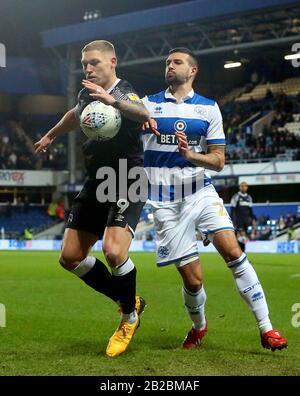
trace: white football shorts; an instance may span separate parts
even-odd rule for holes
[[[196,231],[199,231],[203,240],[207,239],[212,241],[214,233],[224,230],[234,230],[232,222],[223,204],[223,200],[218,195],[213,185],[208,185],[192,195],[185,197],[181,202],[151,202],[156,230],[157,254],[157,266],[162,266],[170,264],[174,264],[178,267],[185,265],[194,260],[198,253]]]

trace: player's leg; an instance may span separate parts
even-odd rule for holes
[[[216,232],[213,236],[213,243],[216,248],[223,258],[232,272],[238,291],[253,313],[255,317],[261,334],[263,346],[273,350],[277,349],[281,349],[287,346],[287,342],[278,332],[273,330],[269,317],[269,312],[268,307],[263,289],[255,271],[248,259],[245,253],[242,252],[239,246],[233,231],[227,230],[225,231]]]
[[[192,257],[191,260],[194,260],[182,266],[177,266],[178,271],[182,278],[183,282],[182,293],[185,306],[190,317],[193,323],[193,327],[197,330],[203,330],[206,325],[205,313],[204,306],[205,308],[206,294],[203,285],[203,274],[200,262],[198,257]]]
[[[107,296],[116,302],[118,299],[117,291],[115,288],[111,273],[108,270],[105,264],[93,256],[89,255],[91,249],[97,240],[99,238],[94,234],[86,231],[68,228],[66,228],[64,235],[61,252],[59,260],[60,264],[67,270],[76,275],[88,285],[97,291]]]
[[[113,279],[119,294],[119,299],[123,317],[131,323],[136,321],[135,303],[136,289],[136,269],[134,263],[128,255],[128,251],[132,240],[132,234],[128,226],[124,228],[115,226],[110,226],[106,228],[103,239],[103,252],[109,265],[111,268]]]
[[[205,315],[205,309],[206,295],[203,284],[203,274],[201,265],[198,257],[192,257],[191,261],[182,266],[178,265],[176,266],[183,280],[182,295],[186,309],[192,321],[192,329],[190,330],[183,343],[183,348],[193,348],[201,344],[202,339],[207,331],[207,323]]]
[[[111,206],[103,239],[103,251],[107,261],[111,268],[114,286],[118,293],[122,316],[120,325],[116,331],[110,339],[106,350],[106,354],[111,357],[118,356],[126,350],[135,333],[140,323],[139,315],[143,312],[145,304],[144,300],[140,297],[136,295],[136,269],[134,264],[128,253],[129,248],[134,235],[134,231],[140,216],[143,206],[143,202],[133,203],[123,200],[121,205],[119,201]]]
[[[186,202],[174,203],[166,205],[153,205],[153,213],[157,236],[157,263],[158,267],[170,264],[175,264],[182,278],[183,282],[182,294],[185,306],[192,322],[192,329],[184,340],[183,347],[188,348],[198,346],[206,331],[206,324],[204,308],[205,304],[206,296],[202,282],[203,275],[198,256],[198,252],[195,234],[195,225],[193,216],[191,216],[191,208],[195,206],[195,202]]]
[[[272,330],[272,326],[270,321],[268,308],[262,287],[258,279],[256,272],[248,260],[246,254],[241,251],[236,238],[231,220],[223,204],[223,202],[216,192],[213,186],[203,188],[203,196],[204,208],[198,217],[199,231],[211,241],[219,252],[231,270],[238,290],[240,294],[254,314],[259,328],[262,335],[262,342],[264,346],[273,349],[280,349],[287,345],[287,341],[281,337],[279,333]]]

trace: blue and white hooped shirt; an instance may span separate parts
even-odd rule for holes
[[[225,145],[225,137],[223,129],[222,116],[218,105],[215,101],[196,94],[192,89],[185,98],[178,102],[168,89],[157,94],[146,96],[142,100],[151,117],[156,120],[161,137],[157,137],[148,130],[144,131],[142,138],[144,149],[144,166],[150,183],[149,190],[149,201],[176,201],[195,192],[211,183],[210,175],[204,168],[196,166],[185,159],[179,152],[175,132],[183,131],[187,136],[189,148],[200,153],[206,153],[208,145]]]

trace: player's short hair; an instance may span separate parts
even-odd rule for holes
[[[94,41],[93,41],[84,46],[81,52],[93,51],[95,50],[103,52],[111,52],[115,54],[115,50],[114,46],[111,42],[104,40],[96,40]]]
[[[187,54],[189,55],[188,60],[190,66],[196,66],[197,68],[199,67],[197,59],[194,53],[187,48],[185,47],[177,47],[175,48],[174,48],[169,51],[169,55],[170,55],[177,52]]]

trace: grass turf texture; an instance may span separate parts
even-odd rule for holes
[[[300,329],[292,326],[292,305],[300,302],[300,264],[299,255],[249,255],[263,285],[268,301],[274,327],[280,330],[289,339],[289,346],[287,350],[273,352],[262,349],[254,318],[236,291],[232,276],[220,257],[215,254],[201,254],[204,267],[206,292],[208,296],[206,310],[209,326],[209,331],[200,348],[193,350],[182,350],[181,343],[191,325],[182,303],[180,278],[174,266],[156,269],[154,253],[134,253],[130,254],[138,269],[138,291],[146,300],[148,305],[142,317],[142,323],[125,355],[113,359],[105,357],[105,350],[109,338],[119,323],[119,318],[116,305],[105,297],[95,292],[73,275],[68,273],[57,264],[58,252],[11,252],[1,251],[0,256],[0,303],[5,304],[7,317],[6,327],[0,328],[0,375],[147,375],[294,375],[300,375]]]

